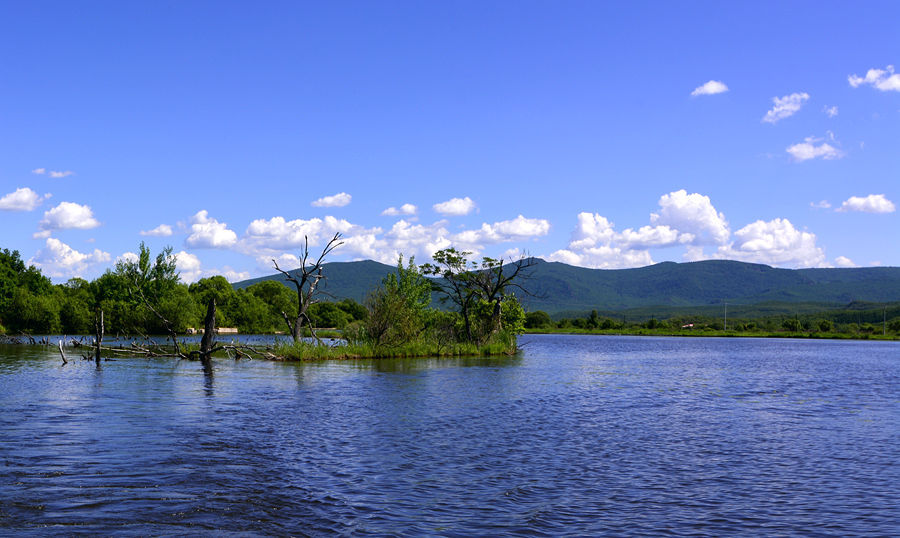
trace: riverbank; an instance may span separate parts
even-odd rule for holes
[[[654,336],[687,337],[768,338],[783,338],[849,340],[871,340],[900,341],[900,334],[890,332],[886,334],[862,333],[853,334],[832,332],[780,331],[741,331],[706,329],[689,330],[677,329],[665,329],[661,328],[653,329],[642,328],[626,329],[583,329],[567,327],[569,328],[555,328],[525,329],[525,334],[573,334],[623,336]]]

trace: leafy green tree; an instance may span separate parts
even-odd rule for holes
[[[229,303],[229,323],[233,324],[239,328],[242,333],[271,333],[281,320],[271,315],[269,304],[256,295],[243,288],[237,292]]]
[[[340,308],[336,303],[330,302],[314,303],[310,308],[310,316],[314,325],[318,328],[336,328],[341,329],[347,325],[352,319],[349,314]]]
[[[551,318],[546,312],[538,310],[539,311],[530,312],[525,315],[524,327],[530,329],[537,329],[551,327],[553,323]]]
[[[525,258],[506,264],[501,260],[484,256],[479,264],[466,258],[472,253],[449,248],[436,252],[432,257],[435,263],[422,265],[422,270],[425,275],[436,277],[432,282],[434,288],[442,297],[442,301],[454,303],[463,319],[466,338],[472,342],[482,343],[504,330],[502,311],[503,302],[509,298],[515,289],[527,293],[520,282],[525,275],[525,271],[535,263],[533,259]]]
[[[405,268],[400,255],[396,273],[390,273],[383,279],[380,287],[371,294],[367,300],[369,313],[366,325],[368,333],[376,345],[400,345],[408,342],[423,332],[425,320],[425,311],[431,300],[431,284],[414,262],[414,258],[410,258]]]
[[[827,319],[823,319],[818,321],[817,326],[819,331],[828,333],[833,331],[834,325],[832,321]]]
[[[785,330],[792,332],[799,332],[802,328],[800,321],[794,318],[790,318],[783,321],[782,326]]]
[[[90,283],[80,278],[72,278],[65,284],[59,287],[62,293],[63,297],[60,307],[60,319],[62,331],[67,334],[87,334],[91,332],[93,321],[93,308],[95,300]]]

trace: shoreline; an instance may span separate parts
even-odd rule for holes
[[[730,338],[758,338],[823,340],[900,341],[900,334],[858,334],[810,332],[799,331],[795,332],[744,331],[702,330],[686,331],[682,330],[648,329],[623,330],[619,329],[589,329],[568,328],[564,329],[526,329],[524,334],[602,335],[619,336],[659,336],[693,338],[707,338],[711,337]]]

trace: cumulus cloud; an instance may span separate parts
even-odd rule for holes
[[[196,248],[227,248],[233,246],[237,241],[237,236],[235,232],[227,228],[227,224],[220,222],[213,218],[209,218],[207,210],[201,210],[191,218],[191,233],[185,241],[188,246]]]
[[[483,245],[520,240],[526,240],[547,235],[550,228],[550,222],[544,219],[528,218],[520,215],[514,219],[492,223],[494,224],[483,223],[479,229],[463,231],[453,236],[453,241],[459,244],[464,248],[480,249]]]
[[[148,236],[167,237],[173,235],[173,230],[171,226],[166,224],[161,224],[153,229],[145,231],[140,231],[140,235],[144,236]]]
[[[15,211],[31,211],[35,209],[45,200],[51,196],[49,193],[41,196],[34,191],[27,187],[19,188],[15,191],[0,198],[0,210]]]
[[[90,206],[70,202],[61,202],[60,204],[44,213],[44,218],[39,222],[39,227],[45,237],[50,231],[65,229],[91,229],[99,226],[100,224],[94,217]]]
[[[647,249],[680,246],[686,247],[686,257],[703,258],[702,245],[723,245],[728,241],[730,234],[729,226],[723,214],[717,211],[707,196],[696,193],[688,194],[684,189],[661,196],[659,200],[660,211],[650,214],[651,224],[636,229],[628,228],[619,233],[615,231],[613,223],[600,214],[583,212],[577,216],[577,223],[567,248],[553,252],[548,259],[582,266],[598,268],[621,268],[651,265],[653,261]]]
[[[605,217],[599,214],[587,212],[577,214],[577,223],[567,248],[555,251],[547,257],[551,261],[555,261],[585,267],[610,269],[643,266],[654,263],[648,251],[616,246],[612,243],[620,236],[614,232],[614,225]]]
[[[293,249],[302,247],[307,237],[310,246],[315,246],[323,243],[328,240],[336,233],[349,235],[365,233],[367,230],[344,219],[338,219],[332,216],[307,220],[299,219],[288,221],[280,216],[269,219],[257,219],[251,222],[246,230],[239,249],[249,254],[270,253],[286,249]],[[381,233],[381,228],[373,228],[373,233]]]
[[[36,253],[36,255],[27,262],[41,269],[44,274],[57,278],[68,278],[82,276],[88,269],[97,264],[109,262],[111,258],[110,254],[97,249],[90,253],[83,253],[76,250],[56,238],[46,238],[45,246]]]
[[[638,248],[661,247],[673,245],[679,243],[690,243],[694,241],[695,237],[689,233],[682,233],[675,229],[664,225],[662,226],[644,226],[636,230],[630,228],[625,230],[616,236],[618,243],[629,248]]]
[[[825,114],[830,118],[836,117],[838,115],[839,111],[838,107],[836,106],[833,106],[829,107],[825,107],[824,110]]]
[[[888,65],[884,70],[878,69],[869,69],[864,77],[853,75],[848,76],[848,81],[851,86],[856,88],[862,85],[869,85],[881,91],[900,91],[900,74],[896,74],[893,65]]]
[[[577,223],[569,245],[569,249],[583,249],[595,246],[599,244],[609,244],[613,239],[615,235],[614,226],[609,220],[599,214],[586,212],[582,212],[577,215]]]
[[[773,97],[774,107],[765,114],[761,121],[765,122],[774,124],[783,119],[791,116],[795,114],[809,98],[809,94],[805,93],[795,93],[782,97]]]
[[[243,271],[236,271],[227,266],[222,269],[203,269],[200,259],[195,255],[183,250],[174,255],[176,268],[182,281],[186,283],[193,283],[200,279],[215,276],[223,276],[228,282],[233,282],[250,278],[249,272]]]
[[[603,269],[615,269],[648,266],[654,263],[649,253],[645,250],[629,250],[607,245],[592,247],[576,251],[564,249],[553,252],[548,258],[548,260],[584,267]]]
[[[838,256],[834,261],[834,265],[837,267],[848,268],[858,267],[856,263],[855,263],[850,259],[846,257],[842,256]]]
[[[722,81],[711,80],[694,89],[691,93],[692,96],[720,94],[728,91],[729,89]]]
[[[660,209],[658,213],[651,213],[650,219],[652,224],[659,226],[666,226],[677,231],[686,237],[678,237],[677,242],[695,244],[722,244],[729,239],[729,227],[724,215],[716,210],[707,196],[696,193],[688,194],[686,190],[682,189],[662,196],[659,200]]]
[[[734,232],[734,241],[719,248],[716,257],[772,265],[784,265],[800,267],[814,267],[822,265],[825,259],[824,251],[816,245],[816,237],[813,233],[797,230],[788,219],[777,218],[770,221],[759,220]]]
[[[827,143],[822,142],[819,146],[815,144],[823,140],[812,137],[807,137],[803,142],[790,146],[785,150],[793,157],[795,161],[801,162],[809,159],[821,158],[825,160],[832,160],[841,158],[845,155],[844,152],[834,147]]]
[[[831,203],[826,200],[822,200],[818,202],[810,202],[810,207],[817,209],[827,209],[831,207]]]
[[[895,204],[886,198],[884,194],[871,194],[864,197],[853,196],[842,203],[841,207],[837,208],[836,211],[841,212],[847,212],[852,211],[872,213],[890,213],[896,210]]]
[[[311,205],[315,207],[342,207],[347,205],[351,202],[352,196],[344,192],[343,192],[330,196],[326,196],[312,202]]]
[[[386,209],[380,214],[383,216],[399,216],[403,215],[408,216],[417,214],[417,206],[407,203],[402,205],[399,209],[393,206]]]
[[[433,208],[437,213],[448,216],[459,216],[466,215],[472,212],[476,208],[474,201],[467,197],[463,198],[453,198],[447,201],[439,203],[433,205]]]

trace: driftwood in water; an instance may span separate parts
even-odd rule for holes
[[[99,366],[101,358],[101,346],[104,333],[104,313],[101,308],[97,314],[95,314],[94,326],[95,330],[94,341],[94,357],[95,363]]]
[[[58,341],[58,346],[61,357],[64,365],[68,363],[68,361],[63,349],[63,341],[62,339]]]
[[[207,307],[207,311],[204,323],[204,333],[202,339],[199,353],[201,362],[208,363],[212,352],[216,350],[215,345],[215,328],[216,306],[215,298],[211,297],[208,302]]]

